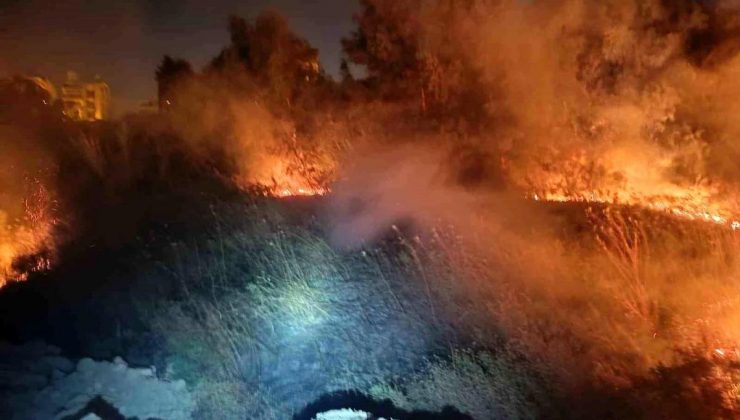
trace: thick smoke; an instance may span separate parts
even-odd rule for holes
[[[737,170],[729,161],[737,161],[737,100],[728,92],[737,91],[740,60],[737,16],[724,11],[725,3],[673,2],[608,2],[558,1],[530,3],[504,2],[474,13],[473,20],[456,26],[461,38],[479,40],[464,50],[501,94],[490,106],[511,115],[512,124],[502,128],[501,136],[511,145],[515,181],[567,195],[579,191],[604,191],[603,195],[626,192],[640,196],[672,195],[671,189],[708,191],[714,201],[725,201],[725,194],[736,190]],[[565,166],[571,161],[578,173],[569,173]],[[501,138],[491,142],[501,148]]]
[[[263,94],[255,87],[252,95],[245,95],[241,89],[234,92],[233,85],[241,82],[251,87],[257,82],[244,72],[233,72],[227,76],[219,74],[206,74],[183,83],[177,90],[177,109],[169,115],[172,128],[183,141],[183,145],[189,158],[217,171],[241,188],[265,187],[279,193],[286,189],[295,194],[298,189],[318,188],[334,169],[335,161],[335,146],[329,142],[317,142],[313,133],[299,132],[295,119],[275,111],[266,100],[259,98]]]
[[[463,67],[474,67],[482,77],[478,89],[488,91],[487,112],[492,123],[474,139],[488,155],[502,158],[509,184],[537,197],[552,199],[583,199],[676,208],[691,213],[709,212],[729,219],[740,214],[738,190],[740,173],[740,119],[736,92],[740,91],[740,25],[736,2],[605,1],[562,0],[539,2],[503,1],[439,2],[422,3],[417,10],[423,53],[448,57],[452,49]],[[394,203],[394,216],[400,218],[429,213],[428,200],[419,200],[417,196],[434,195],[429,175],[409,176],[397,168],[402,159],[379,159],[389,164],[387,175],[378,168],[346,174],[359,189],[372,189],[376,179],[395,179],[396,184],[386,190]],[[427,143],[403,155],[429,156]],[[436,159],[449,173],[448,157]],[[383,209],[378,218],[387,219],[387,212]]]
[[[481,75],[476,89],[487,92],[486,112],[491,122],[480,132],[454,137],[454,141],[473,143],[484,156],[491,156],[507,181],[506,193],[461,185],[455,149],[441,134],[407,140],[398,129],[397,146],[385,149],[359,147],[341,164],[340,180],[332,196],[333,237],[338,245],[353,247],[371,243],[396,223],[410,221],[429,230],[450,226],[472,242],[460,282],[491,309],[491,317],[533,356],[560,370],[563,377],[595,377],[623,385],[630,375],[675,360],[671,349],[737,343],[735,307],[727,297],[739,293],[731,281],[739,270],[732,251],[738,245],[728,228],[720,232],[622,213],[593,209],[585,226],[566,217],[548,214],[510,196],[566,201],[615,202],[691,215],[714,214],[735,221],[740,213],[740,141],[740,100],[740,17],[736,2],[603,1],[569,0],[527,2],[482,0],[469,2],[422,2],[417,11],[422,49],[428,55],[452,56]],[[387,144],[396,126],[387,123],[382,142]]]
[[[622,213],[590,213],[590,223],[575,224],[566,216],[550,214],[528,198],[621,203],[716,214],[728,218],[739,215],[740,137],[740,12],[737,1],[554,0],[529,2],[515,0],[411,1],[420,54],[440,70],[425,80],[440,89],[421,93],[422,111],[392,100],[357,100],[316,93],[324,82],[300,83],[324,76],[319,72],[295,78],[294,63],[301,69],[314,69],[313,55],[269,55],[281,49],[268,43],[252,58],[248,25],[233,21],[232,44],[205,70],[188,76],[172,98],[175,105],[148,128],[131,127],[132,135],[85,136],[74,131],[70,157],[39,164],[40,168],[62,164],[84,172],[78,176],[99,189],[85,188],[65,201],[87,196],[88,216],[99,212],[99,200],[129,213],[128,208],[115,205],[139,197],[138,187],[160,179],[158,169],[182,158],[196,174],[215,173],[241,187],[264,186],[274,195],[324,187],[334,177],[327,213],[336,246],[353,249],[374,243],[395,225],[413,226],[422,232],[451,227],[466,243],[451,253],[462,262],[453,268],[461,281],[444,287],[460,286],[491,313],[489,318],[536,358],[552,359],[582,375],[618,376],[618,365],[633,373],[671,360],[670,346],[698,341],[690,332],[704,319],[723,338],[737,339],[737,311],[723,314],[727,296],[737,295],[736,286],[726,280],[738,277],[737,244],[726,233],[674,226],[650,236]],[[11,219],[24,217],[22,181],[12,165],[21,162],[33,173],[31,162],[50,148],[25,151],[22,140],[0,155],[2,191],[12,191]],[[456,98],[455,89],[476,93],[472,106],[444,108],[446,98]],[[106,215],[90,231],[123,225],[119,219]],[[298,45],[303,53],[314,51],[286,31],[286,46]],[[162,170],[166,183],[184,183],[179,177]],[[156,171],[135,168],[145,160],[155,161]],[[121,191],[118,201],[110,200],[110,191]],[[416,81],[402,81],[409,92]],[[465,114],[474,107],[477,121]],[[493,178],[496,182],[462,182]]]
[[[329,218],[333,223],[332,239],[338,245],[344,247],[355,247],[370,243],[381,235],[393,224],[407,222],[412,219],[430,226],[446,214],[455,214],[457,210],[464,209],[467,201],[473,198],[454,185],[449,185],[445,179],[448,175],[444,170],[444,150],[421,149],[411,146],[404,147],[368,148],[357,150],[359,157],[341,169],[350,175],[335,184],[330,199]]]

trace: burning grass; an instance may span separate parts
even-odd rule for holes
[[[236,184],[251,189],[263,190],[267,195],[280,198],[322,196],[329,192],[329,188],[325,180],[332,173],[316,163],[310,162],[300,154],[295,155],[269,156],[265,157],[258,170],[253,171],[255,176],[245,179],[237,179]]]
[[[211,210],[215,220],[177,220],[184,225],[215,229],[185,238],[165,260],[165,278],[147,298],[141,322],[164,343],[169,375],[189,379],[201,400],[202,417],[270,416],[296,409],[318,393],[344,389],[376,390],[409,408],[437,408],[448,402],[480,416],[536,417],[544,407],[561,406],[623,417],[667,411],[678,416],[730,417],[738,412],[740,345],[740,208],[738,204],[736,97],[740,59],[732,41],[738,21],[722,17],[729,2],[616,1],[487,2],[412,2],[397,8],[392,1],[366,0],[359,30],[345,45],[348,55],[368,66],[368,79],[331,82],[304,60],[316,55],[271,14],[254,24],[233,19],[231,43],[207,69],[174,84],[170,107],[140,126],[123,124],[114,136],[84,126],[54,145],[56,163],[75,172],[57,179],[85,241],[125,233],[143,247],[139,237],[165,233],[168,223],[149,214],[152,196],[168,204],[165,213],[180,214],[180,190],[204,209],[213,195],[256,197],[259,207]],[[32,180],[25,194],[10,194],[11,209],[0,213],[0,285],[48,267],[53,255],[56,199],[43,182]],[[325,214],[299,214],[301,221],[327,219],[325,227],[280,220],[274,201],[289,207],[298,195],[330,203]],[[709,39],[704,57],[687,46]],[[368,39],[402,50],[369,49]],[[540,402],[542,381],[554,401]],[[274,56],[300,47],[300,57]],[[457,163],[451,149],[473,157]],[[283,37],[284,50],[268,44]],[[110,214],[98,215],[101,200]]]
[[[524,346],[526,354],[545,365],[566,383],[576,387],[586,378],[610,386],[631,387],[638,378],[652,375],[654,369],[679,366],[685,361],[681,355],[689,352],[697,358],[714,359],[727,348],[735,349],[738,343],[733,324],[740,307],[733,303],[740,292],[738,288],[737,233],[707,226],[686,224],[655,216],[638,216],[639,212],[606,208],[591,215],[594,236],[554,238],[508,238],[505,248],[488,253],[499,261],[482,273],[467,275],[473,288],[490,302],[491,316],[501,322],[511,339]],[[498,278],[496,284],[488,280],[493,275],[494,268]],[[722,392],[731,392],[730,383]]]
[[[292,339],[321,343],[340,341],[355,349],[338,357],[316,361],[319,370],[333,372],[315,391],[354,389],[392,400],[402,408],[437,410],[448,403],[470,414],[526,416],[546,410],[554,417],[585,418],[600,413],[624,417],[676,410],[669,388],[677,392],[691,415],[737,413],[738,343],[738,232],[701,222],[676,219],[640,208],[595,206],[584,212],[584,207],[568,204],[558,207],[567,217],[544,216],[548,222],[535,229],[521,229],[482,208],[477,224],[408,231],[408,227],[390,229],[380,243],[355,251],[333,250],[316,230],[297,227],[258,207],[231,212],[252,214],[251,221],[219,222],[218,232],[206,248],[178,247],[171,273],[180,285],[177,299],[162,302],[146,318],[155,322],[157,332],[165,339],[174,377],[205,377],[214,384],[197,379],[205,412],[220,412],[208,404],[215,389],[231,388],[234,401],[254,401],[254,412],[288,413],[291,409],[266,396],[301,386],[297,383],[271,389],[259,368],[271,370],[277,354],[294,358],[282,349]],[[372,319],[349,321],[354,313],[380,319],[389,310],[408,325],[396,335],[383,323],[393,340],[406,340],[412,332],[437,331],[436,344],[419,350],[407,373],[372,365],[386,352],[395,358],[396,346],[370,334]],[[372,357],[363,348],[356,340],[370,342]],[[312,361],[294,373],[313,372]]]
[[[606,186],[602,189],[590,189],[584,184],[578,185],[577,181],[582,174],[564,172],[566,173],[554,175],[546,181],[539,182],[530,188],[540,192],[530,194],[531,198],[537,201],[545,201],[565,203],[569,202],[635,206],[669,214],[679,218],[703,221],[725,226],[733,230],[740,230],[740,218],[737,207],[730,194],[724,200],[719,189],[701,186],[682,186],[657,180],[647,188],[632,180],[624,179],[610,187]],[[612,174],[617,178],[621,177],[620,172]],[[564,185],[567,179],[568,185]]]
[[[55,247],[53,232],[56,222],[56,200],[50,190],[46,188],[40,180],[33,178],[26,178],[26,185],[27,196],[22,200],[23,216],[14,220],[5,212],[0,209],[0,288],[10,282],[26,280],[30,273],[48,270],[53,262]]]

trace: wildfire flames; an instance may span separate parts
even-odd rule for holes
[[[561,193],[538,193],[532,194],[531,198],[537,201],[564,202],[578,202],[637,206],[657,211],[667,212],[677,217],[692,220],[698,220],[726,226],[733,230],[740,230],[740,219],[722,207],[710,202],[704,191],[698,191],[686,190],[685,195],[673,196],[647,196],[621,191],[616,192],[612,195],[602,195],[597,192],[584,192],[580,194],[568,195]]]
[[[719,181],[688,184],[672,182],[665,175],[671,162],[670,157],[661,159],[654,163],[647,159],[619,157],[625,153],[608,153],[604,156],[591,156],[584,151],[559,163],[556,168],[545,171],[532,171],[534,175],[528,174],[528,179],[523,182],[525,190],[532,191],[528,196],[537,201],[598,203],[604,204],[634,206],[667,213],[679,218],[702,221],[726,226],[733,230],[740,230],[740,201],[731,187],[722,185]],[[633,150],[632,155],[639,155],[641,150]],[[594,176],[593,172],[600,174]]]
[[[244,185],[248,187],[255,186],[269,196],[281,198],[321,196],[330,192],[324,180],[329,171],[326,166],[321,164],[317,160],[309,161],[301,156],[292,156],[267,154],[261,158],[256,171],[244,181],[237,180],[237,185]]]
[[[303,188],[299,187],[294,189],[294,188],[277,187],[277,189],[273,190],[273,194],[278,197],[286,198],[289,197],[298,197],[303,196],[305,197],[326,195],[327,190],[323,189]]]
[[[425,1],[361,0],[356,30],[342,41],[341,79],[332,79],[320,66],[319,53],[272,13],[251,21],[235,17],[229,19],[229,43],[200,71],[186,61],[166,56],[156,73],[160,110],[127,116],[119,122],[73,124],[49,106],[49,126],[37,131],[30,111],[17,112],[26,120],[0,141],[0,288],[29,278],[70,279],[79,273],[82,296],[107,272],[113,299],[120,298],[119,278],[129,283],[128,273],[145,276],[130,287],[131,302],[152,302],[157,313],[196,316],[185,331],[212,330],[227,337],[234,322],[221,319],[223,304],[248,308],[272,296],[265,286],[306,280],[284,268],[286,255],[315,266],[317,257],[351,276],[365,294],[364,273],[355,281],[353,269],[373,270],[401,292],[397,307],[422,307],[413,324],[431,314],[429,326],[446,325],[468,347],[516,350],[515,359],[551,375],[563,396],[576,389],[588,404],[603,400],[594,389],[641,394],[653,379],[660,379],[660,395],[678,404],[691,392],[706,400],[728,394],[733,414],[740,409],[740,152],[740,14],[737,0],[577,0],[527,1],[516,0]],[[215,372],[241,373],[240,354],[224,363],[202,364]],[[721,380],[693,374],[694,360],[709,361]],[[119,324],[132,311],[116,304],[106,318]],[[58,257],[82,255],[64,262],[64,273],[35,274],[53,268]],[[195,241],[209,243],[191,256],[179,253]],[[63,209],[64,235],[59,234],[55,191]],[[173,267],[158,262],[177,244]],[[139,263],[166,265],[160,275]],[[273,239],[284,236],[292,240],[275,249]],[[151,289],[149,275],[165,283]],[[255,349],[229,342],[228,349]],[[45,170],[54,176],[26,177]]]
[[[288,173],[282,170],[276,170],[271,177],[271,183],[267,185],[270,195],[283,198],[294,197],[301,197],[322,196],[328,193],[328,189],[320,186],[314,185],[307,179],[298,174]]]
[[[51,192],[39,181],[31,178],[28,182],[30,191],[27,197],[23,200],[24,214],[22,220],[10,220],[7,213],[0,209],[0,288],[11,282],[26,280],[30,273],[49,269],[52,263],[53,241],[52,231],[57,222],[54,216],[55,201]]]
[[[306,178],[298,174],[285,171],[283,166],[278,166],[262,180],[256,182],[255,184],[265,190],[268,196],[281,198],[323,196],[329,192],[328,188],[316,185]]]

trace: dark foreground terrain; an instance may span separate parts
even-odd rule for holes
[[[174,195],[146,197],[147,206],[128,212],[129,220],[118,221],[133,228],[105,235],[101,229],[81,236],[60,248],[58,264],[48,272],[33,274],[27,282],[13,284],[0,291],[2,340],[26,347],[4,345],[3,416],[23,419],[23,413],[47,413],[61,410],[71,417],[106,402],[125,418],[149,414],[166,418],[311,418],[321,409],[354,408],[401,418],[630,418],[694,418],[703,412],[719,419],[731,415],[710,391],[722,392],[718,370],[733,378],[738,368],[733,360],[686,354],[686,360],[635,376],[619,388],[609,388],[595,378],[563,376],[558,368],[579,375],[580,365],[567,352],[587,358],[603,353],[561,314],[552,318],[562,328],[542,337],[542,325],[525,327],[516,316],[534,316],[554,303],[540,290],[530,291],[527,311],[517,315],[517,297],[505,296],[513,272],[477,265],[483,259],[459,254],[464,245],[454,228],[430,229],[401,220],[375,241],[354,249],[336,248],[327,239],[330,222],[324,219],[325,198],[276,200],[225,192],[221,195]],[[571,248],[599,248],[591,239],[595,217],[612,220],[601,208],[585,212],[583,205],[536,205],[550,224],[513,227],[497,239],[505,243],[512,231],[519,235],[528,230],[569,239]],[[688,223],[644,214],[654,225],[683,226]],[[577,308],[579,293],[569,292],[564,298]],[[543,355],[529,333],[548,343]],[[569,334],[575,350],[563,348],[564,337],[557,334]],[[485,264],[510,265],[514,261],[489,259]],[[513,319],[496,319],[502,307]],[[683,231],[708,230],[689,223]],[[531,305],[531,299],[541,299],[541,309]],[[542,263],[537,256],[528,256],[532,264]],[[532,331],[512,331],[512,324]],[[653,237],[666,234],[655,228]]]

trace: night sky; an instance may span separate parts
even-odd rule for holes
[[[357,0],[58,0],[0,0],[0,77],[18,73],[44,75],[57,84],[63,81],[66,70],[75,70],[85,79],[98,74],[111,85],[114,98],[114,110],[116,114],[135,109],[140,103],[156,96],[154,71],[164,54],[187,59],[198,69],[228,44],[227,19],[229,13],[251,18],[266,8],[278,9],[287,17],[293,29],[321,51],[322,64],[330,74],[337,74],[340,57],[340,38],[353,31],[352,14],[357,10]]]

